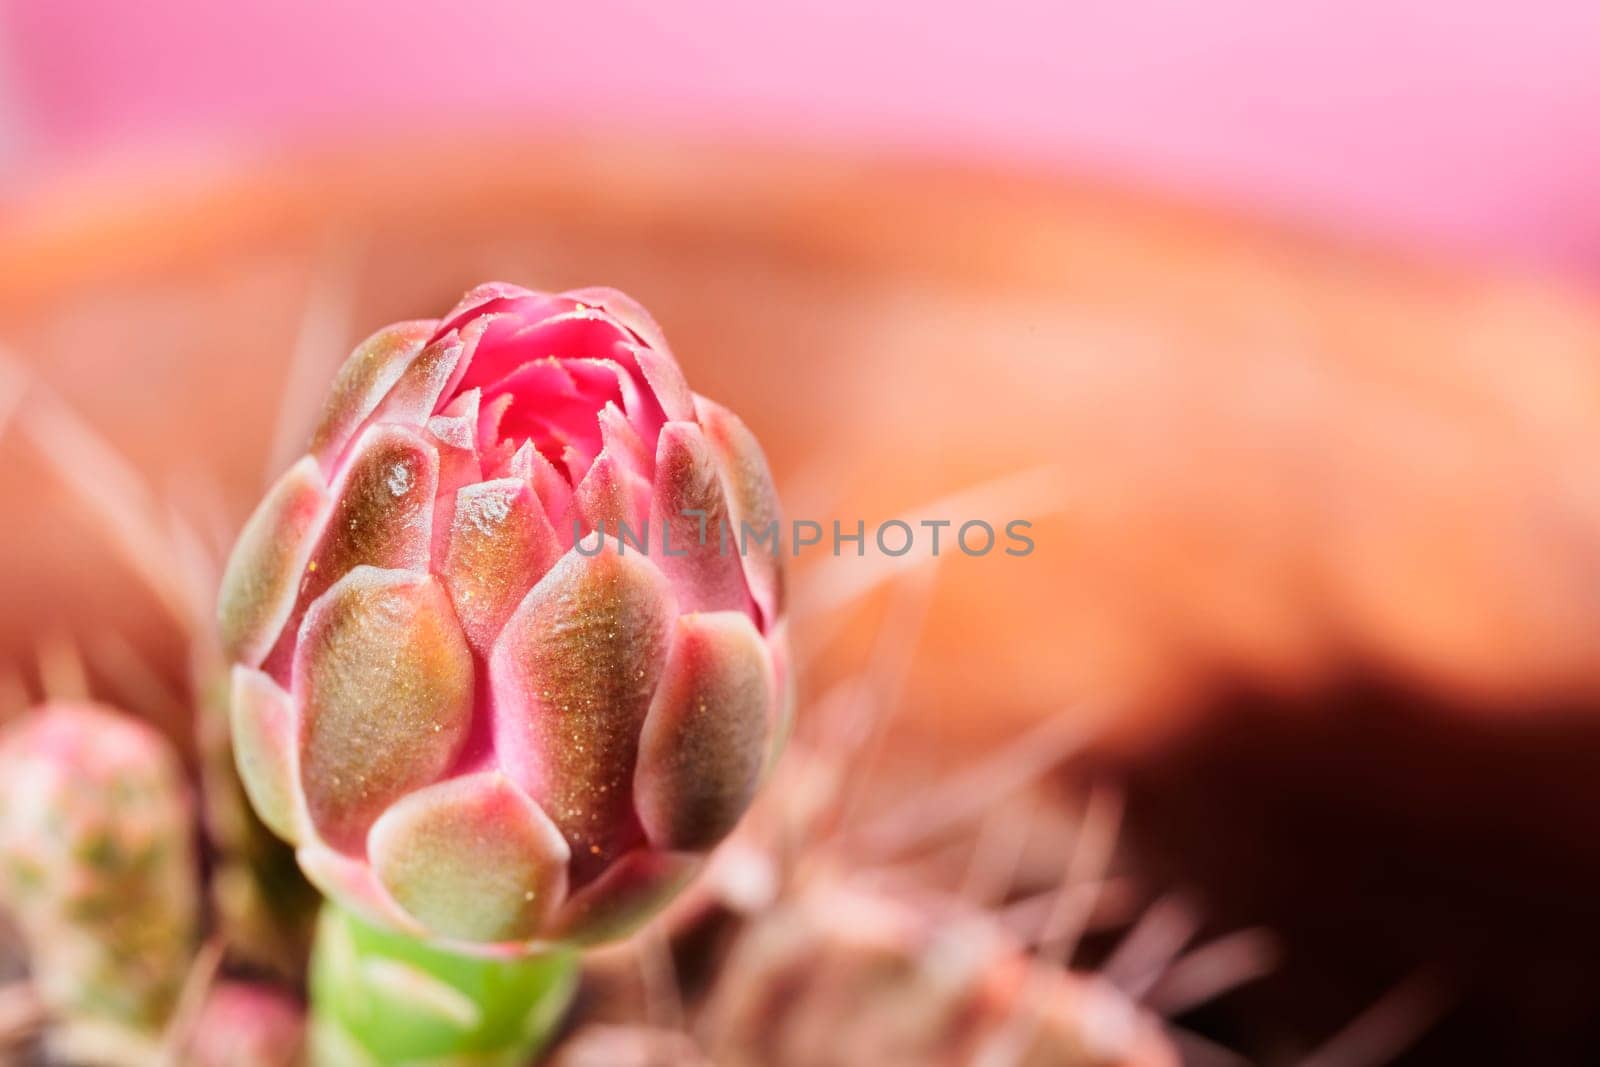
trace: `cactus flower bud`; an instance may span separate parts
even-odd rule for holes
[[[305,874],[334,900],[392,929],[485,951],[619,936],[669,898],[741,816],[784,731],[786,667],[783,578],[775,542],[737,536],[743,526],[764,535],[777,520],[776,496],[759,446],[737,417],[690,391],[657,326],[637,304],[609,289],[550,295],[494,283],[476,288],[441,320],[397,323],[361,343],[340,371],[307,454],[273,486],[243,530],[224,576],[219,608],[223,640],[234,664],[231,722],[242,779],[263,821],[295,845]]]
[[[0,733],[0,892],[22,928],[39,997],[60,1027],[64,1044],[73,1044],[73,1034],[121,1047],[154,1040],[167,1020],[193,958],[199,890],[190,800],[175,753],[162,737],[146,725],[93,705],[51,704],[20,717]]]

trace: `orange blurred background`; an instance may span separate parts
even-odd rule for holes
[[[443,75],[412,130],[360,94],[338,123],[310,128],[290,102],[275,126],[270,94],[246,94],[239,130],[203,95],[215,70],[151,95],[190,106],[165,127],[79,67],[42,82],[36,54],[15,63],[28,150],[13,154],[0,229],[0,647],[19,685],[37,690],[59,642],[80,646],[98,682],[143,691],[150,714],[184,737],[183,708],[160,698],[184,676],[185,631],[157,563],[82,490],[181,515],[218,552],[309,425],[323,384],[351,344],[380,323],[441,310],[473,282],[498,277],[539,288],[615,284],[653,309],[697,389],[737,410],[762,436],[792,519],[1030,519],[1038,548],[1027,558],[800,559],[796,627],[810,697],[857,670],[900,615],[886,592],[906,574],[931,574],[927,612],[891,728],[907,775],[936,777],[1048,716],[1082,716],[1095,744],[1063,777],[1109,776],[1129,790],[1131,856],[1152,879],[1195,891],[1217,929],[1264,922],[1285,938],[1281,971],[1185,1021],[1263,1063],[1290,1063],[1394,988],[1429,990],[1409,1062],[1582,1062],[1600,1040],[1600,997],[1585,979],[1600,953],[1590,902],[1600,887],[1600,854],[1589,831],[1600,797],[1600,475],[1600,309],[1591,276],[1596,205],[1523,226],[1490,209],[1544,191],[1527,164],[1472,175],[1475,201],[1416,158],[1333,151],[1317,132],[1379,122],[1373,100],[1280,145],[1332,174],[1390,168],[1351,200],[1253,164],[1246,138],[1206,148],[1127,105],[1085,111],[1146,150],[1106,157],[1068,120],[1037,140],[995,97],[990,140],[940,140],[954,112],[929,102],[924,141],[891,149],[845,125],[763,136],[710,119],[721,82],[682,98],[679,121],[658,124],[643,91],[608,82],[609,122],[575,133],[551,97],[521,99],[493,131],[450,110],[476,98]],[[1530,29],[1507,54],[1549,61],[1540,95],[1474,74],[1484,40],[1436,55],[1435,82],[1477,87],[1404,114],[1469,160],[1472,101],[1499,100],[1501,121],[1556,99],[1575,120],[1546,130],[1552,173],[1582,173],[1594,78]],[[12,46],[96,57],[110,46],[36,7],[13,12]],[[1262,43],[1216,98],[1268,89],[1282,47],[1320,54],[1299,23]],[[134,481],[124,486],[81,440],[63,445],[58,409],[82,418]],[[875,107],[834,102],[836,114],[890,126],[911,103],[887,88]],[[1196,159],[1233,161],[1223,181],[1197,180]],[[1334,102],[1347,97],[1312,79],[1296,91]],[[894,65],[850,71],[892,85]],[[1105,68],[1130,79],[1141,53]]]

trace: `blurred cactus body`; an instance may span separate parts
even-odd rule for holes
[[[740,818],[785,731],[787,678],[783,576],[777,541],[757,539],[777,530],[777,500],[759,445],[734,415],[690,391],[657,326],[637,304],[610,289],[551,294],[486,284],[438,321],[402,322],[359,345],[338,375],[308,453],[273,486],[241,534],[224,577],[219,608],[223,639],[234,666],[231,716],[238,763],[253,804],[270,827],[297,846],[302,869],[330,898],[387,928],[490,954],[621,936],[673,895]]]
[[[212,987],[187,1043],[182,1061],[185,1067],[297,1067],[303,1061],[305,1029],[304,1013],[298,1002],[276,989],[244,982],[224,981]]]
[[[1177,1067],[1178,1057],[1155,1019],[1106,981],[1064,972],[1030,956],[988,916],[975,912],[932,909],[881,891],[830,885],[809,891],[758,919],[741,937],[719,973],[709,1014],[708,1038],[716,1063],[732,1067],[848,1067],[858,1064],[917,1064],[932,1067],[1001,1064],[1011,1067]]]
[[[199,894],[190,797],[176,756],[165,739],[146,726],[103,707],[79,704],[50,704],[11,722],[0,736],[0,885],[27,943],[35,984],[61,1035],[93,1035],[88,1044],[114,1046],[158,1035],[174,1006],[194,953]]]
[[[675,1030],[635,1025],[591,1024],[571,1036],[552,1057],[549,1067],[714,1067],[688,1035]]]

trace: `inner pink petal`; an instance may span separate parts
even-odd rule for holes
[[[435,334],[435,340],[452,329],[463,330],[471,320],[492,316],[498,317],[509,323],[512,333],[521,325],[564,313],[575,307],[572,299],[556,295],[536,293],[507,285],[498,294],[490,290],[501,290],[502,286],[481,287],[448,314],[441,322]]]
[[[617,391],[614,398],[641,442],[646,444],[649,455],[653,458],[655,443],[666,420],[665,414],[653,390],[644,381],[636,363],[632,368],[614,359],[598,360],[571,360],[567,366],[575,379],[594,378],[597,382],[604,381]],[[618,351],[632,359],[632,348],[626,346]]]
[[[526,398],[513,396],[513,401],[500,423],[500,450],[513,449],[527,440],[557,469],[565,472],[570,483],[576,484],[587,470],[587,464],[601,448],[601,434],[593,409],[581,398],[564,398],[559,403],[530,401]]]
[[[610,316],[566,298],[532,297],[495,297],[468,313],[469,317],[493,310],[493,319],[478,318],[471,324],[482,331],[452,392],[457,397],[479,390],[481,398],[477,428],[478,446],[485,470],[499,469],[527,442],[573,487],[581,482],[606,443],[598,415],[610,404],[623,413],[639,440],[635,448],[651,458],[665,416],[641,369],[634,351],[639,339]],[[636,465],[633,457],[618,457]]]
[[[574,311],[572,301],[562,301],[558,310],[541,301],[523,313],[523,302],[491,323],[477,346],[471,365],[457,386],[458,390],[487,385],[506,376],[525,363],[552,356],[564,359],[625,357],[624,363],[637,363],[625,346],[634,339],[620,325],[594,311]]]

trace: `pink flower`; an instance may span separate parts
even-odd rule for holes
[[[631,299],[608,289],[549,295],[496,283],[477,288],[441,320],[397,323],[361,343],[339,373],[308,454],[275,483],[242,532],[224,578],[219,610],[224,641],[235,664],[231,717],[241,774],[263,820],[298,847],[302,868],[328,895],[390,926],[465,945],[513,947],[549,940],[596,940],[623,933],[673,893],[741,816],[784,734],[787,711],[783,573],[775,542],[756,539],[778,520],[776,496],[759,445],[735,415],[690,391],[655,322]],[[740,526],[756,533],[737,551]]]

